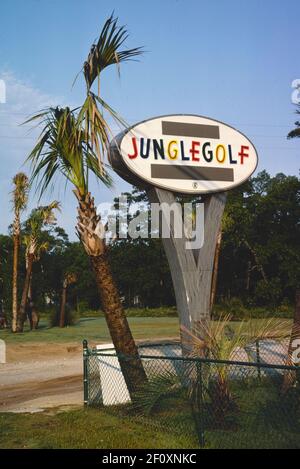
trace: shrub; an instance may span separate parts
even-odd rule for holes
[[[126,316],[129,317],[177,317],[177,311],[176,307],[161,307],[157,308],[130,308],[126,309]]]
[[[256,304],[263,305],[269,305],[274,307],[279,304],[281,296],[282,298],[282,288],[280,279],[276,278],[272,278],[272,282],[266,282],[265,280],[261,280],[257,282],[254,294],[254,300]]]
[[[74,310],[73,310],[67,305],[66,304],[65,313],[65,326],[70,326],[75,325],[78,321],[78,313]],[[56,309],[52,311],[50,315],[49,322],[50,327],[57,327],[59,326],[60,314],[60,309]]]
[[[274,317],[279,318],[293,318],[293,307],[289,305],[285,304],[281,305],[277,307],[273,306],[253,306],[251,305],[247,306],[238,298],[232,297],[234,298],[227,299],[218,304],[213,307],[212,316],[213,320],[218,320],[222,316],[229,314],[231,316],[231,320],[236,321],[240,321],[246,319],[257,319]]]
[[[80,301],[79,301],[77,305],[77,309],[79,314],[85,313],[88,309],[89,311],[89,305],[87,301],[83,300],[82,300]]]
[[[129,308],[125,310],[127,317],[177,317],[177,310],[175,306],[170,307],[166,306],[167,307],[151,308]],[[103,311],[97,310],[86,309],[86,310],[80,313],[80,317],[103,317],[104,315]]]

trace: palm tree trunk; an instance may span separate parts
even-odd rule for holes
[[[30,283],[30,282],[32,271],[34,257],[32,253],[28,255],[28,260],[26,273],[21,300],[18,316],[17,321],[17,332],[23,332],[23,328],[26,315],[26,306],[28,299],[28,294]]]
[[[31,311],[32,323],[32,327],[34,330],[38,329],[38,326],[40,317],[35,304],[33,300],[32,300],[30,304]]]
[[[61,302],[60,314],[59,327],[63,328],[65,325],[65,315],[66,297],[67,288],[64,284],[63,286]]]
[[[34,329],[33,328],[32,306],[33,306],[32,299],[32,273],[31,273],[28,291],[27,306],[28,306],[27,311],[27,315],[29,320],[30,326],[30,330]],[[26,261],[26,269],[28,268],[28,264]]]
[[[0,300],[0,329],[6,329],[8,327],[6,314],[5,311],[3,303],[3,300]]]
[[[124,360],[120,359],[120,365],[130,394],[139,388],[146,380],[146,375],[141,362],[136,345],[134,340],[115,284],[111,272],[106,252],[102,255],[98,256],[90,256],[90,258],[100,296],[108,328],[116,351],[120,356],[124,355],[131,358]]]
[[[39,314],[34,301],[34,298],[32,286],[33,272],[32,272],[30,280],[29,288],[28,293],[28,316],[30,323],[30,330],[34,330],[38,329],[39,319],[40,319]]]
[[[18,234],[14,234],[13,239],[13,267],[12,290],[12,332],[16,332],[17,330],[18,303],[18,262],[19,253],[20,235]]]
[[[221,248],[222,236],[222,229],[220,229],[219,233],[218,233],[216,246],[215,253],[213,271],[212,282],[211,293],[210,306],[210,310],[212,310],[215,301],[217,286],[219,260]]]
[[[78,191],[74,191],[79,203],[78,214],[77,232],[82,243],[90,259],[105,316],[108,327],[116,352],[120,356],[128,356],[127,360],[119,358],[120,365],[130,394],[146,382],[147,378],[134,340],[122,305],[118,291],[113,278],[108,260],[107,248],[104,237],[103,228],[92,197],[90,193],[85,194],[84,196],[80,195]]]

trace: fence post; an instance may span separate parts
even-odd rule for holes
[[[203,402],[203,378],[202,367],[202,363],[201,361],[197,361],[197,370],[198,394],[198,398],[199,420],[199,434],[198,436],[201,449],[205,446],[205,432],[204,423]]]
[[[261,369],[260,365],[261,361],[260,359],[260,355],[259,340],[256,340],[256,361],[258,365],[257,369],[258,373],[258,377],[260,381],[261,379]]]
[[[88,404],[88,357],[89,357],[88,344],[87,340],[83,340],[83,381],[84,401],[84,406],[87,406]]]

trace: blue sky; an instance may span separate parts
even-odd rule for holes
[[[147,51],[140,61],[124,64],[119,78],[114,67],[104,73],[102,88],[103,97],[131,124],[156,115],[176,113],[194,113],[218,119],[236,127],[247,135],[257,147],[260,159],[258,170],[266,169],[272,174],[279,172],[299,175],[300,141],[287,141],[286,136],[296,119],[294,106],[291,101],[292,81],[300,77],[300,67],[298,59],[300,2],[296,0],[209,0],[122,0],[116,1],[84,0],[3,0],[0,7],[0,78],[5,80],[7,87],[7,103],[0,105],[0,187],[1,207],[0,232],[5,233],[12,218],[8,202],[12,176],[22,167],[25,158],[33,144],[36,133],[18,125],[30,114],[46,106],[60,104],[76,105],[82,103],[84,86],[80,78],[72,90],[71,85],[103,23],[113,10],[122,24],[126,24],[130,32],[128,47],[143,45]],[[60,196],[64,210],[58,221],[74,240],[75,202],[71,190],[44,196],[43,203]],[[92,188],[97,202],[111,202],[114,196],[130,187],[116,176],[114,192],[93,184]]]

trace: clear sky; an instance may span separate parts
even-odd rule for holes
[[[0,188],[1,207],[0,232],[5,234],[12,219],[9,203],[12,177],[19,169],[28,170],[23,163],[34,143],[35,133],[18,125],[30,114],[50,105],[77,105],[83,101],[84,84],[80,79],[72,90],[71,85],[103,23],[113,10],[130,32],[128,47],[144,46],[147,51],[140,61],[123,65],[120,80],[114,67],[103,74],[102,95],[130,124],[156,115],[176,113],[194,113],[224,121],[245,133],[257,147],[260,159],[258,170],[266,169],[272,174],[279,172],[299,175],[300,141],[287,141],[286,136],[296,119],[294,106],[291,101],[292,81],[300,77],[299,49],[300,0],[125,0],[0,0],[0,78],[5,80],[7,88],[7,102],[0,105]],[[64,208],[59,221],[73,240],[76,213],[74,195],[69,190],[44,196],[43,203],[59,196]],[[130,187],[116,176],[113,193],[96,185],[91,186],[97,202],[111,202],[114,196]]]

